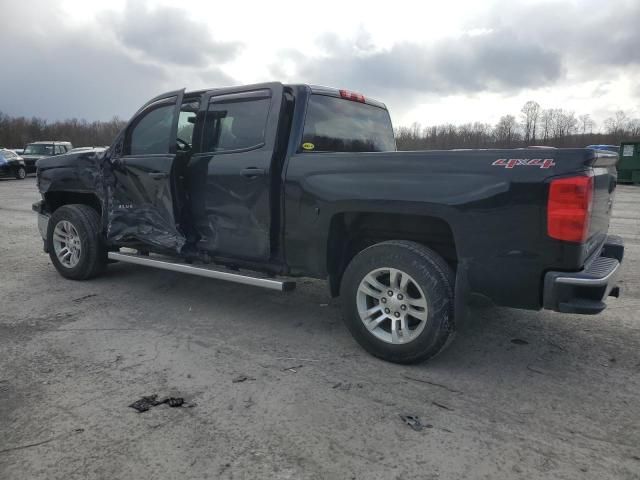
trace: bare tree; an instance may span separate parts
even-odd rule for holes
[[[581,131],[582,135],[586,135],[588,131],[588,133],[593,133],[593,130],[595,123],[591,118],[590,114],[583,114],[578,117],[580,131]]]
[[[542,139],[545,144],[552,135],[552,129],[554,118],[554,109],[544,109],[541,113],[541,118],[540,118],[542,133]]]
[[[528,143],[531,141],[535,143],[536,135],[536,129],[540,112],[540,104],[531,100],[525,103],[521,110],[523,131],[525,142]]]
[[[510,147],[516,135],[517,123],[516,118],[512,115],[503,115],[500,119],[495,128],[495,135],[498,145],[506,147]]]
[[[618,136],[622,132],[628,121],[628,118],[625,112],[621,110],[616,112],[615,117],[610,117],[606,119],[604,123],[606,131],[611,134]]]
[[[636,118],[635,118],[628,121],[626,126],[627,132],[626,131],[627,136],[634,138],[636,138],[640,137],[640,119]]]

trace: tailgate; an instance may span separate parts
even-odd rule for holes
[[[591,219],[587,247],[588,255],[603,243],[609,228],[610,219],[616,186],[617,176],[616,164],[618,160],[618,156],[614,154],[602,152],[596,152],[596,157],[593,165],[594,185]]]

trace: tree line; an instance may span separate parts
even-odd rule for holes
[[[395,131],[398,148],[404,150],[465,148],[514,148],[538,145],[557,147],[582,147],[593,144],[606,144],[617,145],[626,140],[640,140],[640,118],[632,118],[623,111],[619,111],[612,117],[606,119],[600,130],[589,114],[577,115],[573,112],[558,108],[543,109],[536,101],[528,101],[523,105],[518,117],[510,114],[502,116],[495,125],[481,122],[468,123],[460,125],[446,124],[423,126],[419,123],[415,123],[408,127],[399,127]]]
[[[35,117],[30,118],[20,117],[12,117],[0,112],[0,147],[13,148],[22,148],[30,142],[42,140],[49,140],[70,141],[75,147],[86,146],[109,146],[117,134],[124,126],[126,122],[116,117],[108,121],[96,121],[90,122],[83,119],[70,119],[61,121],[49,122],[43,119]]]
[[[619,111],[612,117],[606,119],[600,129],[588,114],[578,115],[560,108],[543,109],[536,101],[527,101],[517,116],[509,114],[502,116],[495,125],[481,122],[468,123],[459,125],[447,124],[424,126],[417,122],[408,127],[399,127],[395,131],[398,148],[404,150],[465,148],[507,148],[540,145],[559,147],[582,147],[592,144],[610,144],[617,145],[626,140],[640,140],[640,119],[631,117],[623,111]],[[125,126],[126,122],[115,117],[108,121],[92,121],[73,119],[51,122],[40,118],[12,117],[0,112],[0,147],[21,148],[31,142],[41,140],[54,140],[69,141],[75,146],[109,146],[119,131]]]

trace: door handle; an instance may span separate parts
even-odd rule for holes
[[[154,179],[163,179],[168,178],[169,174],[168,173],[160,172],[152,172],[148,174],[150,175],[149,176]]]
[[[260,176],[262,176],[266,174],[266,170],[262,168],[250,167],[241,170],[241,175],[248,178],[254,178]]]

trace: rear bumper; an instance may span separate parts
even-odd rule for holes
[[[617,280],[624,253],[624,243],[621,237],[615,236],[608,236],[598,256],[589,263],[581,272],[559,272],[551,271],[546,273],[544,280],[543,308],[565,313],[592,314],[598,314],[607,307],[604,301],[608,296],[619,296],[619,290]]]

